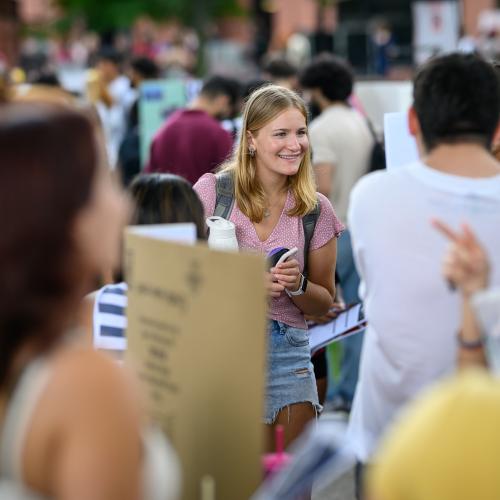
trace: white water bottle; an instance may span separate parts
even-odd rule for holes
[[[206,219],[206,223],[209,228],[209,232],[208,243],[209,247],[213,249],[235,251],[239,251],[238,242],[236,236],[236,232],[234,223],[219,216],[211,216]]]

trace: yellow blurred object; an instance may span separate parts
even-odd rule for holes
[[[24,83],[26,80],[26,74],[23,69],[22,69],[18,67],[14,67],[10,72],[10,81],[15,85]]]
[[[41,102],[71,106],[75,106],[76,102],[75,97],[61,88],[47,85],[37,84],[23,84],[19,85],[15,85],[11,87],[10,98],[12,101],[23,102]]]
[[[380,500],[498,500],[500,496],[500,475],[498,469],[500,454],[500,382],[485,371],[477,370],[464,373],[438,385],[408,407],[388,434],[368,474],[367,489],[368,498]]]

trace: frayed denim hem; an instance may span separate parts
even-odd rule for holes
[[[315,419],[317,420],[319,415],[323,412],[323,407],[319,404],[312,401],[295,401],[297,402],[290,403],[281,407],[274,411],[271,418],[263,418],[263,423],[269,425],[274,424],[279,413],[286,408],[288,409],[288,423],[290,423],[290,406],[297,404],[306,403],[310,403],[313,407],[315,411]]]

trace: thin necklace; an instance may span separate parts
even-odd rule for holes
[[[263,217],[266,218],[270,217],[271,215],[271,211],[272,207],[273,209],[281,204],[281,199],[280,202],[265,208],[264,207]],[[286,202],[286,197],[285,199],[285,204]]]

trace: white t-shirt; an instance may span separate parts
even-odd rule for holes
[[[111,168],[115,168],[117,164],[119,149],[126,132],[127,122],[128,115],[133,104],[137,98],[137,91],[131,87],[129,79],[122,75],[113,80],[108,86],[108,90],[113,100],[113,104],[110,108],[100,101],[96,105],[103,127],[106,143],[109,162]]]
[[[341,104],[335,104],[328,108],[312,121],[309,128],[309,133],[313,154],[313,164],[320,164],[325,163],[334,165],[330,195],[330,200],[339,218],[345,225],[349,196],[352,188],[358,179],[368,171],[369,163],[374,141],[365,119],[357,110]]]
[[[450,290],[441,274],[442,261],[448,242],[430,224],[431,218],[438,217],[456,229],[464,221],[469,222],[492,259],[491,285],[500,285],[500,176],[480,179],[467,178],[443,173],[418,162],[395,170],[374,173],[361,179],[352,192],[348,218],[353,241],[354,256],[361,279],[360,294],[364,302],[368,322],[361,359],[359,378],[348,430],[348,434],[358,459],[364,462],[370,458],[382,434],[399,409],[423,388],[455,369],[457,352],[456,337],[460,322],[460,298],[458,293]]]

